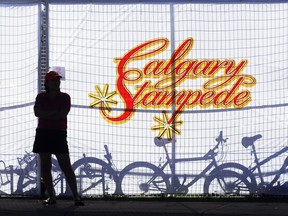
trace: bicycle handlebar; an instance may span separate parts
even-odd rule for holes
[[[226,142],[228,138],[224,139],[223,136],[223,131],[220,131],[220,133],[218,137],[217,136],[216,140],[218,143],[222,142],[226,143]]]
[[[33,153],[30,153],[26,151],[24,152],[26,153],[22,158],[18,157],[17,158],[18,162],[20,166],[24,164],[28,164],[33,159],[34,155]]]
[[[104,156],[107,160],[110,164],[112,159],[112,154],[110,153],[107,145],[104,145],[105,150],[106,154]]]
[[[218,137],[216,138],[217,144],[213,147],[215,148],[211,149],[211,151],[215,152],[216,149],[218,149],[219,145],[223,143],[227,143],[225,142],[229,139],[227,138],[224,139],[223,136],[223,131],[220,131],[220,133]]]

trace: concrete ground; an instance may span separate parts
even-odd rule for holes
[[[174,215],[189,216],[248,216],[260,215],[263,216],[267,215],[276,216],[288,216],[288,206],[287,199],[285,198],[253,200],[228,200],[214,199],[208,200],[195,199],[156,199],[88,199],[84,200],[85,206],[78,207],[74,205],[73,201],[65,199],[58,200],[56,205],[50,206],[43,206],[41,200],[33,198],[2,198],[0,200],[0,215],[7,216],[34,216],[38,215],[45,216],[88,216],[92,215],[105,216],[133,216],[145,216],[170,216]]]

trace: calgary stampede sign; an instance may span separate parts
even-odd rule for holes
[[[247,58],[237,63],[232,59],[219,60],[221,59],[206,59],[202,60],[185,58],[191,52],[194,42],[193,38],[188,38],[176,48],[170,59],[167,60],[155,59],[151,61],[151,57],[166,51],[169,45],[169,40],[166,38],[160,38],[145,42],[133,48],[120,58],[115,58],[115,62],[117,66],[116,91],[109,92],[109,85],[107,84],[101,89],[99,85],[95,86],[96,93],[89,93],[89,95],[94,101],[90,103],[90,107],[99,106],[102,117],[110,123],[115,124],[125,123],[132,118],[136,110],[140,107],[144,109],[162,109],[162,118],[155,116],[156,126],[151,127],[151,130],[159,130],[158,138],[166,137],[171,140],[173,132],[180,136],[181,132],[178,127],[184,122],[178,118],[185,109],[191,109],[197,106],[204,108],[212,107],[217,108],[242,108],[248,105],[252,101],[251,93],[248,88],[253,87],[256,83],[256,79],[251,75],[242,73],[248,63]],[[199,79],[201,77],[204,81],[201,89],[189,89],[177,90],[185,81]],[[117,104],[117,101],[111,98],[117,94],[124,103],[124,108],[120,115],[112,117],[110,104]],[[146,61],[143,67],[139,68],[133,68],[133,64],[138,61]],[[166,109],[170,109],[174,107],[173,112],[169,118]],[[134,87],[132,90],[131,85]]]

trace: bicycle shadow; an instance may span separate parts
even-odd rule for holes
[[[237,161],[219,163],[216,157],[227,143],[228,138],[224,138],[223,132],[221,130],[219,134],[215,139],[217,144],[210,149],[202,156],[196,157],[183,158],[179,159],[169,153],[167,149],[167,145],[173,145],[172,140],[154,138],[154,145],[163,149],[167,159],[158,164],[154,164],[147,161],[136,161],[129,164],[120,171],[116,170],[113,161],[112,154],[109,150],[108,146],[104,144],[105,154],[103,160],[95,157],[87,157],[86,154],[72,164],[76,177],[80,195],[85,196],[86,194],[103,195],[104,197],[116,195],[140,195],[185,194],[189,193],[189,188],[197,182],[203,181],[203,194],[212,195],[266,195],[288,195],[288,181],[279,178],[288,172],[288,156],[283,162],[282,166],[278,169],[270,171],[263,171],[262,167],[269,162],[281,156],[288,151],[288,147],[285,147],[263,159],[258,154],[255,142],[263,138],[261,134],[249,137],[243,137],[241,143],[244,148],[250,150],[252,165],[246,166]],[[15,174],[19,175],[16,192],[11,186],[12,193],[30,195],[35,195],[40,191],[36,188],[37,178],[36,171],[37,165],[36,156],[26,152],[22,160],[17,158],[20,166],[15,169],[5,165],[4,161],[1,162],[0,179],[2,185],[7,182],[13,186],[16,180],[8,177]],[[63,197],[71,195],[71,191],[65,182],[65,178],[61,171],[57,161],[53,160],[52,172],[55,173],[54,184],[62,190],[58,194]],[[207,166],[195,173],[190,173],[186,172],[179,174],[175,169],[175,164],[187,162],[209,162]],[[266,176],[270,177],[269,181],[265,180]],[[8,194],[1,190],[0,194]]]

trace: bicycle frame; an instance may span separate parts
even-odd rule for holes
[[[264,175],[261,169],[261,166],[267,163],[273,159],[287,152],[288,151],[288,147],[285,147],[279,151],[273,154],[261,161],[259,161],[255,147],[254,143],[251,145],[252,149],[252,153],[255,159],[255,166],[252,167],[248,169],[253,173],[256,171],[254,170],[258,170],[258,172],[257,174],[259,175],[261,184],[263,185],[265,184],[264,179]],[[288,167],[288,157],[286,157],[283,164],[279,170],[277,171],[276,172],[275,176],[272,181],[268,184],[268,186],[272,186],[276,183],[282,173],[283,174],[286,170],[287,165]],[[275,173],[274,171],[273,175]]]
[[[214,148],[209,150],[203,157],[183,158],[174,160],[174,164],[180,163],[183,162],[206,161],[211,161],[201,173],[193,176],[193,180],[184,186],[184,184],[186,180],[187,175],[184,175],[184,179],[182,183],[183,184],[180,184],[179,175],[175,175],[174,178],[175,181],[171,183],[172,189],[169,190],[175,193],[180,187],[190,188],[189,187],[191,186],[197,182],[197,181],[206,176],[205,174],[214,167],[215,169],[218,165],[216,159],[217,154],[219,154],[214,150],[218,149],[219,145],[223,143],[221,142],[226,142],[226,140],[220,139],[217,144]],[[164,170],[168,165],[170,170],[172,170],[172,160],[169,155],[166,145],[161,145],[164,149],[166,156],[166,161],[163,165],[159,165],[159,167],[164,173]],[[222,138],[222,134],[220,134],[220,135]]]

